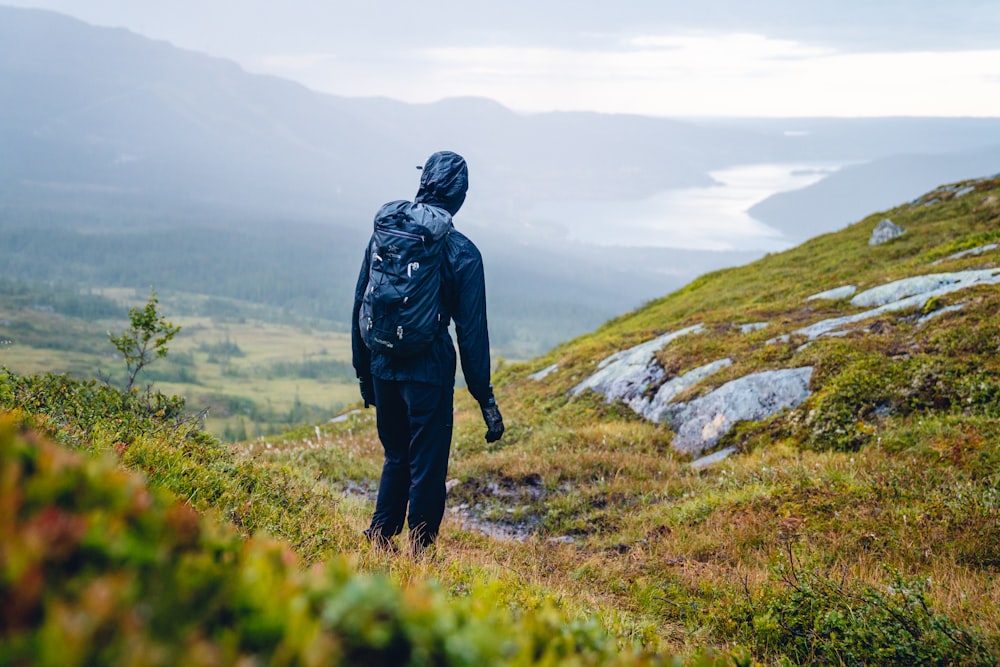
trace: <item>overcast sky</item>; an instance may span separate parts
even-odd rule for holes
[[[100,25],[122,27],[187,48],[235,60],[250,71],[280,75],[337,95],[385,96],[412,102],[428,102],[451,96],[484,96],[521,111],[589,110],[671,116],[710,115],[769,116],[1000,116],[1000,0],[837,0],[695,0],[504,0],[351,0],[0,0],[0,4],[51,9]]]

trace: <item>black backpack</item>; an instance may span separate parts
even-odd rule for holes
[[[394,201],[383,206],[375,217],[373,235],[369,245],[369,275],[359,314],[361,337],[369,349],[398,358],[411,357],[427,349],[448,322],[442,303],[441,293],[445,243],[452,226],[450,213],[437,207],[405,201]]]

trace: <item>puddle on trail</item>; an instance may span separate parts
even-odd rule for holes
[[[533,503],[543,499],[548,495],[540,475],[528,475],[519,481],[505,476],[493,481],[471,480],[461,483],[453,479],[448,483],[449,504],[446,508],[446,515],[464,529],[474,531],[499,541],[512,541],[523,542],[537,536],[541,526],[541,519],[532,510]],[[333,482],[339,486],[344,497],[363,499],[374,504],[377,496],[377,481],[368,479]],[[487,518],[487,514],[493,516],[507,514],[510,518]],[[566,542],[573,538],[551,538],[555,541]]]

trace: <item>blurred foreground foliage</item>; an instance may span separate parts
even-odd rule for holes
[[[7,665],[381,665],[613,665],[681,664],[675,661],[625,650],[597,622],[567,619],[554,603],[544,602],[531,609],[514,610],[502,602],[502,592],[486,584],[454,598],[433,582],[411,582],[402,587],[384,574],[359,574],[342,555],[309,565],[283,541],[261,536],[246,538],[233,526],[197,512],[192,506],[222,507],[242,490],[245,503],[258,502],[253,488],[268,478],[272,489],[283,488],[273,469],[243,470],[217,442],[180,417],[180,403],[54,376],[22,378],[6,373],[0,375],[0,599],[0,664]],[[686,663],[705,666],[733,664],[731,657],[704,653]],[[295,500],[286,495],[280,501],[285,511],[296,515]],[[150,472],[149,478],[124,469],[121,462]],[[152,443],[157,447],[140,457],[132,454]],[[194,502],[184,501],[188,484]]]
[[[201,511],[215,510],[247,536],[259,531],[288,540],[308,562],[330,552],[330,535],[317,527],[332,521],[330,498],[297,483],[292,472],[285,467],[238,457],[201,428],[200,416],[187,413],[183,399],[156,392],[125,392],[100,383],[51,374],[24,377],[0,369],[0,408],[12,409],[22,423],[31,426],[60,443],[97,453],[113,452],[124,466],[144,473],[152,485],[165,487]]]

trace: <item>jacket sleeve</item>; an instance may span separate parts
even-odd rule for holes
[[[490,351],[486,307],[485,278],[482,258],[477,249],[473,246],[465,249],[455,267],[455,299],[453,315],[462,368],[469,391],[481,405],[494,396],[490,380]]]
[[[371,353],[360,336],[359,315],[363,296],[368,284],[369,268],[369,251],[367,246],[356,286],[353,308],[352,321],[352,348],[353,364],[358,378],[371,376]]]

